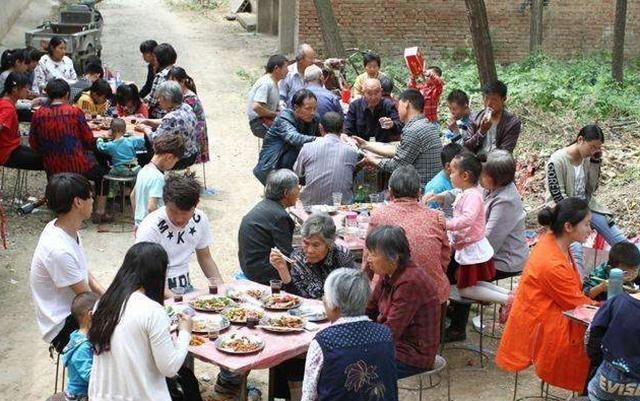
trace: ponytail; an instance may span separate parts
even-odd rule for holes
[[[7,77],[4,83],[4,87],[2,89],[0,96],[3,96],[11,93],[15,89],[20,89],[26,86],[28,86],[29,82],[29,78],[27,74],[18,72],[13,70]]]
[[[556,237],[558,237],[564,234],[564,227],[566,223],[570,223],[573,227],[579,223],[589,214],[590,210],[588,203],[583,199],[575,197],[569,197],[571,198],[566,198],[559,202],[552,208],[546,207],[541,210],[538,215],[538,222],[542,225],[548,227]]]
[[[182,67],[177,67],[175,66],[170,69],[168,76],[168,79],[176,81],[180,83],[184,83],[187,88],[196,94],[197,94],[196,86],[194,81],[186,72]]]

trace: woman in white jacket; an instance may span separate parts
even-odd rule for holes
[[[168,258],[164,249],[158,244],[143,242],[131,247],[125,257],[123,264],[110,286],[100,300],[95,310],[88,337],[95,350],[93,365],[89,386],[89,399],[96,401],[171,401],[165,378],[175,376],[184,362],[190,340],[192,321],[187,317],[180,317],[178,340],[173,342],[169,329],[171,323],[163,306],[163,296]]]

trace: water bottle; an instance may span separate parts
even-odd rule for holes
[[[122,82],[121,79],[121,72],[118,70],[116,70],[115,73],[115,84],[116,88],[119,87]]]
[[[623,291],[623,271],[618,268],[614,268],[610,270],[608,282],[607,299],[610,299],[622,293]]]

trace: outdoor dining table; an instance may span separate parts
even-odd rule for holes
[[[87,120],[87,122],[93,124],[92,129],[92,134],[93,132],[94,139],[103,138],[111,138],[111,129],[105,129],[99,126],[100,123],[93,120]],[[131,118],[123,118],[126,123],[126,133],[130,135],[144,136],[144,132],[136,131],[135,128],[139,123],[133,124]],[[97,123],[100,128],[93,129],[93,128]],[[100,119],[105,121],[105,118]],[[141,120],[140,118],[136,120]]]
[[[281,363],[305,353],[317,331],[330,325],[328,321],[316,322],[318,330],[310,331],[306,330],[292,333],[279,333],[269,332],[258,328],[250,329],[243,325],[232,324],[230,328],[221,332],[220,336],[232,333],[240,333],[260,336],[265,342],[264,348],[260,352],[242,355],[224,353],[217,349],[214,342],[206,341],[202,346],[189,346],[189,352],[196,358],[204,362],[214,364],[242,376],[240,401],[247,400],[247,377],[251,370],[260,369],[270,369],[269,380],[269,399],[272,399],[273,378],[271,369]],[[225,295],[228,288],[240,289],[245,288],[260,289],[269,294],[270,288],[266,286],[245,280],[236,280],[218,286],[218,295]],[[319,300],[300,298],[302,302],[300,306],[309,307],[323,308],[323,303]],[[184,296],[185,303],[207,293],[206,291],[195,291]],[[287,313],[287,311],[274,311],[265,309],[265,317],[275,317]],[[165,304],[174,304],[173,300],[167,300]],[[196,312],[196,315],[210,314],[205,312]]]

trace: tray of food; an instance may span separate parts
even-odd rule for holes
[[[226,292],[226,296],[234,300],[239,301],[245,298],[252,298],[258,300],[265,296],[267,294],[264,290],[257,288],[229,288]]]
[[[189,303],[195,310],[203,312],[211,312],[218,313],[227,307],[235,305],[234,301],[230,298],[225,296],[205,295],[206,296],[201,296],[189,302]]]
[[[198,335],[192,335],[191,338],[189,346],[200,346],[204,344],[207,341],[205,337]]]
[[[265,315],[264,311],[260,310],[256,308],[252,308],[243,306],[234,306],[227,309],[223,311],[223,315],[232,323],[245,324],[248,318],[254,318],[258,320],[262,319]]]
[[[193,324],[192,333],[208,333],[211,331],[222,331],[230,326],[230,322],[228,318],[224,316],[218,315],[197,315],[193,317]]]
[[[279,317],[266,318],[262,319],[258,327],[268,331],[283,333],[304,331],[304,327],[305,323],[304,319],[299,317],[287,315],[277,316]]]
[[[265,345],[265,341],[259,336],[236,333],[232,333],[219,337],[215,344],[217,349],[223,352],[233,354],[248,354],[257,352],[262,350]]]
[[[298,297],[288,294],[273,294],[262,298],[262,303],[264,308],[268,309],[279,310],[286,310],[295,308],[301,305],[301,301]]]
[[[326,320],[327,318],[325,311],[323,307],[317,306],[319,307],[302,307],[288,310],[289,315],[304,318],[308,321],[314,322]]]

